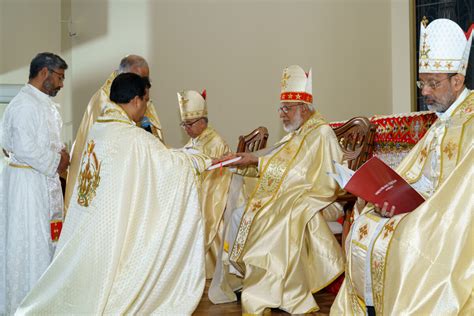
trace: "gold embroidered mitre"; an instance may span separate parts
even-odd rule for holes
[[[195,119],[203,117],[207,117],[206,89],[202,94],[195,91],[189,90],[185,90],[177,93],[178,99],[181,118],[182,121],[191,119]]]
[[[281,81],[281,93],[280,98],[281,102],[302,102],[308,104],[312,104],[313,99],[312,94],[312,79],[311,68],[307,74],[300,66],[296,65],[292,65],[284,69]]]
[[[458,24],[448,19],[438,19],[425,26],[427,22],[422,22],[420,27],[419,60],[419,73],[457,73],[465,75],[468,64],[469,56],[472,40],[472,25],[469,31],[465,34]]]

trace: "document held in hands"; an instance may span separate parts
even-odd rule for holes
[[[394,215],[410,212],[424,202],[424,198],[399,175],[392,169],[377,157],[372,157],[355,172],[344,166],[335,162],[336,173],[327,173],[337,181],[341,188],[343,188],[348,192],[365,200],[374,204],[378,204],[381,208],[385,201],[391,206],[395,206],[395,210]]]
[[[209,170],[209,171],[214,169],[219,168],[222,166],[225,166],[234,162],[238,161],[243,158],[239,156],[228,160],[224,160],[212,165],[206,169]]]

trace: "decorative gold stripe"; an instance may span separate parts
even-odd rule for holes
[[[130,125],[134,125],[131,122],[122,120],[114,119],[97,119],[97,122],[104,123],[114,122],[123,123]]]
[[[384,294],[386,275],[386,263],[389,256],[390,247],[391,245],[396,232],[396,229],[404,219],[408,217],[408,213],[406,213],[398,222],[395,227],[389,242],[388,243],[387,248],[384,259],[385,259],[383,277],[382,284],[381,303],[380,309],[382,312],[382,316],[384,307],[383,303],[384,301]]]
[[[317,312],[321,309],[317,306],[315,307],[314,307],[305,312],[305,314],[314,313],[312,312]]]
[[[344,267],[340,272],[336,274],[336,276],[331,279],[331,280],[321,287],[317,289],[313,290],[311,290],[311,293],[314,294],[318,292],[328,286],[332,283],[345,272]]]
[[[370,213],[365,213],[364,215],[370,219],[376,222],[378,222],[382,219],[381,218]]]
[[[462,126],[461,131],[461,136],[459,142],[457,153],[456,165],[458,164],[461,157],[460,156],[461,146],[463,142],[464,138],[465,131],[465,127],[471,120],[474,116],[473,116],[467,120]]]
[[[30,169],[34,169],[31,166],[27,165],[21,165],[13,163],[9,162],[11,163],[8,163],[9,166],[15,168]]]
[[[414,183],[420,180],[425,165],[428,160],[428,156],[420,163],[418,157],[410,164],[412,165],[407,166],[406,171],[402,177],[410,184]],[[431,150],[432,145],[434,140],[434,135],[431,139],[429,143],[427,141],[429,136],[431,138],[431,133],[435,133],[435,129],[437,128],[436,124],[440,124],[438,119],[432,126],[427,132],[418,145],[423,148],[428,148],[428,154]],[[411,170],[417,167],[416,165],[420,166],[419,167],[417,176],[413,178],[412,175],[415,172]],[[427,147],[424,145],[428,145]]]
[[[443,157],[444,157],[443,149],[444,141],[448,132],[447,128],[446,127],[442,138],[440,144],[440,172],[437,183],[436,182],[435,193],[438,188],[441,182],[442,182],[443,174],[443,169],[444,161]],[[437,145],[436,143],[435,145]],[[428,160],[427,158],[426,160]]]
[[[368,250],[367,246],[355,240],[351,240],[352,243],[361,248],[365,250],[366,251]]]
[[[423,58],[419,60],[424,61],[463,61],[463,59],[435,59],[427,58]]]
[[[355,296],[360,307],[364,310],[366,310],[366,308],[365,301],[356,294],[355,295]]]
[[[376,273],[373,268],[372,264],[374,259],[374,254],[373,256],[376,246],[376,244],[379,238],[382,234],[386,226],[389,224],[390,220],[388,220],[383,226],[380,230],[376,237],[375,236],[372,248],[371,247],[371,252],[366,254],[366,256],[369,256],[370,260],[369,259],[370,275],[371,283],[372,301],[372,305],[373,305],[375,309],[377,314],[379,313],[379,307],[376,296],[377,295],[376,290],[375,288],[377,284],[375,282],[377,281],[382,283],[382,293],[383,291],[383,281],[385,280],[374,280],[374,274]],[[383,269],[385,272],[386,264],[385,266],[386,261],[384,257],[382,260],[383,264]],[[395,226],[394,230],[395,228],[396,230],[396,224]],[[395,221],[397,220],[392,220]]]
[[[357,224],[358,223],[354,222],[348,235],[348,238],[352,241],[349,245],[349,250],[345,267],[346,273],[345,278],[347,290],[349,291],[351,305],[352,311],[356,315],[358,311],[356,308],[357,306],[365,312],[366,308],[365,306],[365,302],[355,293],[354,286],[352,278],[352,257],[351,255],[354,243],[353,244],[352,236]],[[354,304],[357,303],[357,305]],[[355,298],[355,303],[354,301]]]
[[[258,212],[272,202],[274,198],[278,192],[286,176],[289,171],[289,166],[291,165],[298,154],[303,144],[303,142],[306,137],[306,134],[301,141],[299,145],[295,155],[289,161],[286,161],[287,165],[286,165],[276,189],[273,192],[272,196],[258,209],[254,212],[250,209],[251,203],[257,195],[268,192],[259,192],[262,184],[260,183],[268,179],[262,176],[258,178],[258,182],[252,195],[248,202],[240,223],[239,228],[234,246],[230,254],[234,262],[239,265],[242,270],[236,269],[244,275],[244,267],[238,263],[238,261],[245,246],[253,223],[253,220]],[[239,236],[240,230],[240,226],[245,218],[246,212],[251,212],[254,214],[250,219],[249,228],[246,234],[244,244],[239,248],[237,247],[238,243],[237,237]],[[290,141],[294,139],[294,134],[291,139],[274,155],[270,158],[265,167],[262,174],[266,173],[271,164],[286,147],[291,145]],[[234,255],[234,248],[237,253],[237,255]]]

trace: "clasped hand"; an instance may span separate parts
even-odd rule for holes
[[[61,174],[66,171],[70,163],[70,158],[69,153],[65,150],[67,149],[62,149],[60,152],[61,157],[60,160],[57,170],[58,174]]]
[[[390,208],[388,202],[384,202],[382,208],[377,204],[373,205],[375,206],[375,211],[381,215],[385,217],[389,218],[393,217],[395,211],[395,207],[393,204]]]

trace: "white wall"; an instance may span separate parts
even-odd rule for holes
[[[268,126],[272,143],[283,135],[277,112],[281,72],[285,66],[294,64],[313,69],[313,90],[316,107],[330,120],[342,120],[358,115],[384,114],[409,111],[411,107],[410,83],[409,0],[403,0],[155,0],[1,0],[0,38],[2,46],[0,62],[0,83],[26,82],[29,62],[36,52],[48,50],[58,52],[70,64],[65,87],[58,98],[63,104],[63,118],[69,128],[64,137],[71,139],[81,120],[88,100],[117,66],[119,61],[127,53],[141,54],[150,62],[153,84],[152,95],[164,127],[166,142],[173,146],[182,146],[187,138],[180,129],[176,92],[185,89],[207,89],[211,123],[235,149],[238,136],[260,125]],[[71,38],[67,35],[67,23],[60,23],[70,16],[78,36]]]
[[[73,20],[77,22],[79,35],[73,42],[73,97],[75,114],[81,115],[88,99],[116,66],[122,56],[127,53],[141,54],[149,60],[153,82],[152,95],[163,123],[167,142],[174,146],[181,146],[187,138],[180,129],[176,92],[185,89],[207,89],[211,122],[234,148],[238,136],[261,124],[270,129],[270,142],[276,141],[283,133],[277,113],[281,71],[286,65],[299,64],[305,68],[313,67],[314,96],[317,108],[330,120],[341,120],[357,115],[386,114],[392,111],[391,74],[391,25],[390,0],[314,1],[253,1],[237,0],[215,1],[150,1],[114,0],[97,2],[72,0]]]
[[[61,55],[71,67],[70,60],[61,48],[62,36],[61,9],[61,0],[0,0],[0,84],[25,84],[28,80],[30,62],[37,53],[48,51]],[[70,69],[66,73],[65,87],[54,100],[62,105],[61,112],[64,121],[63,138],[67,143],[73,136],[72,124],[72,116],[69,110],[71,104],[66,96],[70,87]]]
[[[411,104],[414,102],[413,95],[415,93],[414,80],[414,61],[412,57],[414,53],[414,35],[410,34],[414,26],[419,27],[412,19],[410,12],[411,6],[413,6],[413,1],[403,0],[392,0],[391,7],[391,48],[392,70],[392,113],[404,113],[412,111],[415,107]]]
[[[60,0],[44,0],[40,1],[26,0],[0,0],[0,83],[25,83],[28,79],[29,63],[36,54],[43,51],[60,52],[60,33],[61,29],[60,20]]]

